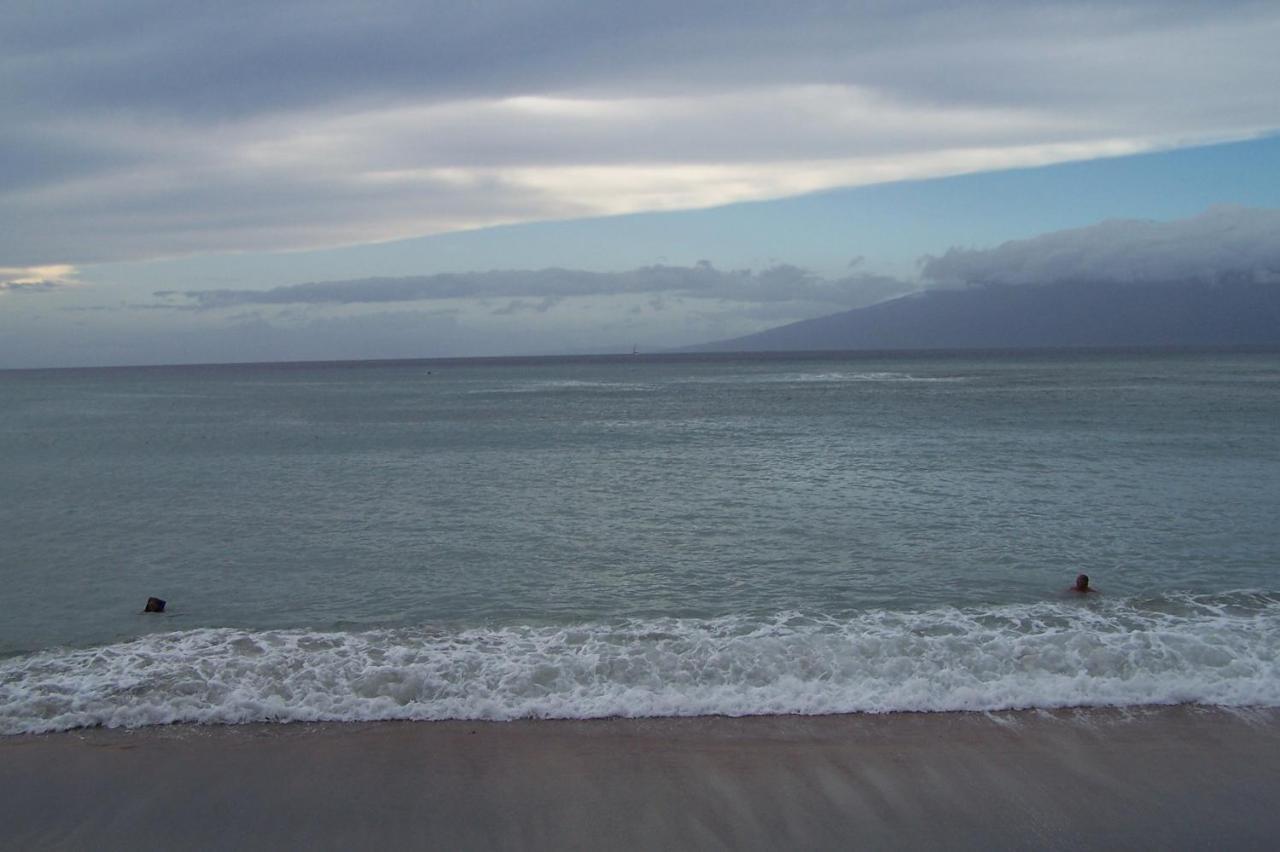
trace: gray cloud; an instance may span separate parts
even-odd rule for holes
[[[532,313],[543,314],[556,306],[563,300],[559,297],[548,296],[538,301],[519,299],[510,300],[506,305],[494,309],[489,313],[493,316],[509,316],[524,313]]]
[[[306,283],[261,290],[229,290],[158,291],[156,297],[189,300],[208,310],[244,305],[344,305],[453,299],[513,299],[505,306],[494,311],[495,316],[527,311],[544,312],[564,298],[653,294],[666,294],[749,303],[804,302],[850,307],[874,302],[915,289],[913,285],[891,277],[861,272],[835,280],[824,279],[796,266],[778,265],[759,272],[747,270],[721,271],[704,261],[692,267],[652,266],[624,272],[595,272],[555,268],[529,271],[511,270]]]
[[[65,134],[15,126],[6,130],[5,136],[0,137],[0,194],[16,191],[83,177],[123,166],[136,161],[137,152],[122,150],[71,134]]]
[[[884,88],[933,91],[946,82],[949,95],[981,99],[986,91],[1016,91],[1033,101],[1037,82],[972,47],[1000,48],[1002,56],[1036,68],[1083,50],[1105,60],[1114,44],[1153,34],[1169,37],[1234,19],[1265,18],[1273,10],[1267,2],[1152,1],[1089,5],[988,0],[963,6],[916,0],[871,0],[839,4],[810,0],[786,4],[713,2],[602,3],[597,0],[508,0],[470,4],[385,0],[373,6],[358,0],[230,0],[217,4],[147,0],[50,0],[8,11],[0,43],[13,65],[13,101],[34,110],[55,103],[93,109],[144,108],[182,115],[203,112],[225,116],[387,95],[433,100],[588,87],[608,93],[633,90],[638,80],[648,89],[737,88],[745,84],[854,79]]]
[[[37,280],[33,281],[0,281],[0,293],[29,293],[50,291],[64,286],[61,282],[46,280]]]
[[[771,4],[514,0],[481,4],[320,0],[196,2],[50,0],[5,10],[0,71],[0,257],[16,264],[120,260],[216,251],[300,248],[366,242],[510,222],[701,206],[863,183],[1096,156],[1255,134],[1280,126],[1280,102],[1273,96],[1280,9],[1268,2],[981,3],[889,2]]]
[[[1030,239],[1012,241],[992,249],[951,249],[940,256],[927,256],[922,263],[922,276],[933,284],[1014,284],[1072,282],[1146,283],[1229,280],[1280,283],[1280,210],[1220,206],[1188,219],[1165,222],[1138,220],[1111,220],[1083,228],[1053,232]]]

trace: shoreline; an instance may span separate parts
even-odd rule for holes
[[[1280,708],[1229,709],[1185,706],[1041,711],[514,721],[375,722],[165,726],[135,729],[90,729],[0,738],[0,846],[19,848],[236,848],[416,846],[443,848],[951,848],[1186,847],[1266,848],[1280,830]]]

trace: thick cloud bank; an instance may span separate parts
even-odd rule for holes
[[[212,309],[248,305],[341,305],[457,299],[486,299],[497,298],[559,300],[573,297],[663,294],[750,303],[795,301],[847,306],[867,304],[909,291],[913,286],[892,277],[861,273],[834,280],[821,279],[796,266],[780,265],[758,272],[748,270],[722,271],[705,262],[692,267],[652,266],[624,272],[595,272],[556,268],[530,271],[512,270],[305,283],[262,290],[235,290],[161,291],[155,294],[161,298],[190,300],[198,307]]]
[[[193,0],[49,0],[8,5],[0,37],[0,257],[13,264],[87,263],[230,251],[328,247],[508,223],[711,206],[845,186],[1117,155],[1217,140],[1250,138],[1280,127],[1275,85],[1280,6],[1251,0],[1021,3],[1010,0],[828,3],[812,0],[783,4],[497,0],[480,4],[348,0],[204,3]]]
[[[934,284],[1045,284],[1067,282],[1108,283],[1167,283],[1241,281],[1280,283],[1280,211],[1226,206],[1213,208],[1198,216],[1169,222],[1130,220],[1107,221],[1083,228],[1053,232],[1030,239],[1009,242],[993,249],[951,249],[939,257],[926,257],[921,273]]]

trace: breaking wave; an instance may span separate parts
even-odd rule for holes
[[[823,371],[819,372],[759,373],[741,375],[697,377],[681,379],[680,383],[778,384],[807,383],[948,383],[968,381],[967,376],[918,376],[902,372],[882,371]]]
[[[132,727],[180,722],[328,721],[633,717],[927,711],[989,711],[1006,709],[1199,703],[1226,706],[1280,706],[1280,596],[1256,591],[1215,595],[1173,595],[1143,599],[1107,599],[904,612],[872,611],[841,618],[797,613],[705,619],[642,619],[557,626],[512,626],[446,630],[427,627],[345,632],[212,628],[157,634],[103,647],[47,650],[0,661],[0,733],[46,732],[87,726]]]

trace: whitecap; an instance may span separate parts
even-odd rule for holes
[[[53,649],[0,661],[0,733],[11,734],[53,731],[87,726],[132,727],[180,722],[316,721],[568,718],[964,711],[1195,703],[1227,707],[1280,706],[1280,598],[1266,593],[1242,592],[1219,595],[1171,595],[1156,599],[1074,601],[903,612],[876,610],[841,617],[788,612],[765,617],[731,616],[709,619],[645,619],[552,626],[511,625],[446,631],[432,626],[347,632],[213,628],[156,634],[98,648]]]

